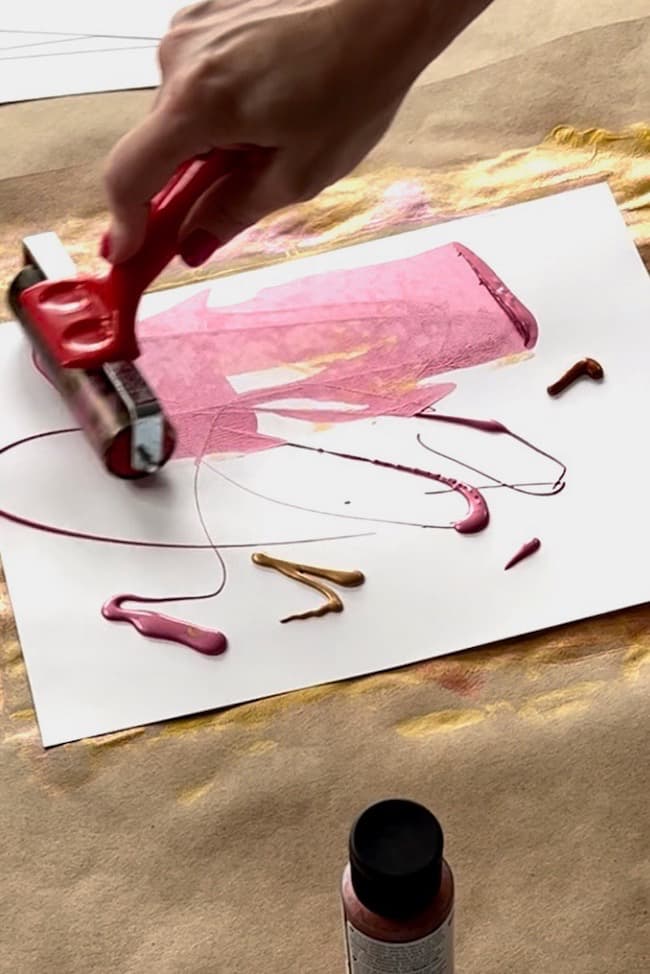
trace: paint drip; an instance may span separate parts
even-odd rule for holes
[[[520,562],[537,552],[541,547],[541,540],[535,537],[523,545],[511,558],[504,567],[505,572]]]

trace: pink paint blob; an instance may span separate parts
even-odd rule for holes
[[[122,608],[124,602],[132,602],[147,603],[164,601],[160,599],[149,599],[129,594],[116,595],[102,606],[102,614],[106,620],[128,622],[142,635],[152,639],[169,641],[181,644],[203,655],[214,656],[223,654],[227,647],[227,640],[224,634],[219,631],[205,628],[149,610],[130,610]]]
[[[444,484],[461,494],[465,499],[468,505],[468,513],[464,519],[454,523],[454,529],[458,532],[464,534],[476,533],[485,529],[489,522],[489,509],[483,496],[477,489],[453,478],[449,478],[439,474],[432,474],[432,479]],[[420,471],[415,468],[408,472],[420,475],[426,475],[426,472]]]
[[[156,390],[180,436],[176,457],[219,451],[249,452],[269,448],[281,442],[258,434],[256,412],[263,407],[283,416],[319,423],[339,423],[385,415],[410,417],[453,392],[453,382],[430,383],[436,375],[502,358],[534,346],[538,333],[535,319],[485,263],[461,244],[450,244],[418,255],[365,267],[330,271],[261,290],[254,298],[232,306],[208,307],[208,289],[139,324],[143,372]],[[234,377],[267,372],[254,389],[238,393]],[[274,400],[309,400],[314,408],[273,406]],[[331,408],[332,401],[357,408],[346,411]],[[291,369],[288,378],[270,371]],[[221,409],[221,416],[212,429],[214,415]]]
[[[418,468],[379,459],[374,459],[331,450],[292,443],[293,447],[318,453],[355,461],[367,463],[416,476],[427,478],[443,484],[462,495],[468,504],[468,511],[467,516],[451,526],[459,533],[464,534],[476,533],[485,529],[489,523],[489,510],[486,502],[481,493],[475,488],[452,478]]]
[[[522,545],[522,546],[512,557],[505,566],[504,570],[509,570],[509,569],[538,551],[541,547],[541,542],[539,538],[534,538]]]
[[[496,420],[490,419],[481,419],[443,414],[435,412],[425,412],[418,414],[418,418],[459,425],[475,429],[482,432],[511,434],[505,425]]]

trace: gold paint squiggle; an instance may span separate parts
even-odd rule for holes
[[[366,581],[363,573],[359,571],[346,571],[322,568],[283,560],[261,553],[255,553],[251,556],[253,562],[258,566],[271,568],[290,578],[314,589],[322,595],[326,601],[317,608],[283,618],[280,622],[285,623],[295,620],[323,616],[331,612],[343,612],[344,605],[338,594],[328,586],[315,579],[324,579],[343,587],[358,587]]]

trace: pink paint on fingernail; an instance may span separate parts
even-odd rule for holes
[[[202,229],[197,229],[189,234],[189,235],[182,243],[180,247],[180,252],[181,256],[187,265],[191,267],[197,267],[204,263],[214,252],[219,247],[219,241],[215,236]]]
[[[107,230],[102,236],[99,249],[99,255],[105,260],[109,260],[111,251],[111,239],[110,234]]]

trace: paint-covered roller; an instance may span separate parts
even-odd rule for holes
[[[62,396],[85,433],[88,440],[108,471],[118,477],[129,479],[144,477],[160,469],[173,453],[175,442],[174,430],[145,379],[132,361],[111,362],[97,368],[85,369],[61,366],[43,340],[36,324],[21,299],[23,295],[46,280],[59,277],[61,269],[68,276],[74,275],[74,266],[55,234],[43,233],[24,240],[25,265],[11,284],[9,291],[10,307],[31,341],[35,364]]]
[[[178,233],[193,203],[228,170],[236,154],[215,152],[182,166],[162,191],[152,200],[144,243],[137,255],[111,268],[105,278],[77,277],[73,262],[54,233],[37,234],[23,240],[23,267],[9,288],[9,305],[32,343],[36,363],[65,400],[108,471],[115,476],[128,479],[141,478],[158,471],[172,455],[175,444],[175,433],[154,393],[133,361],[140,355],[135,333],[135,317],[142,293],[178,253]]]

